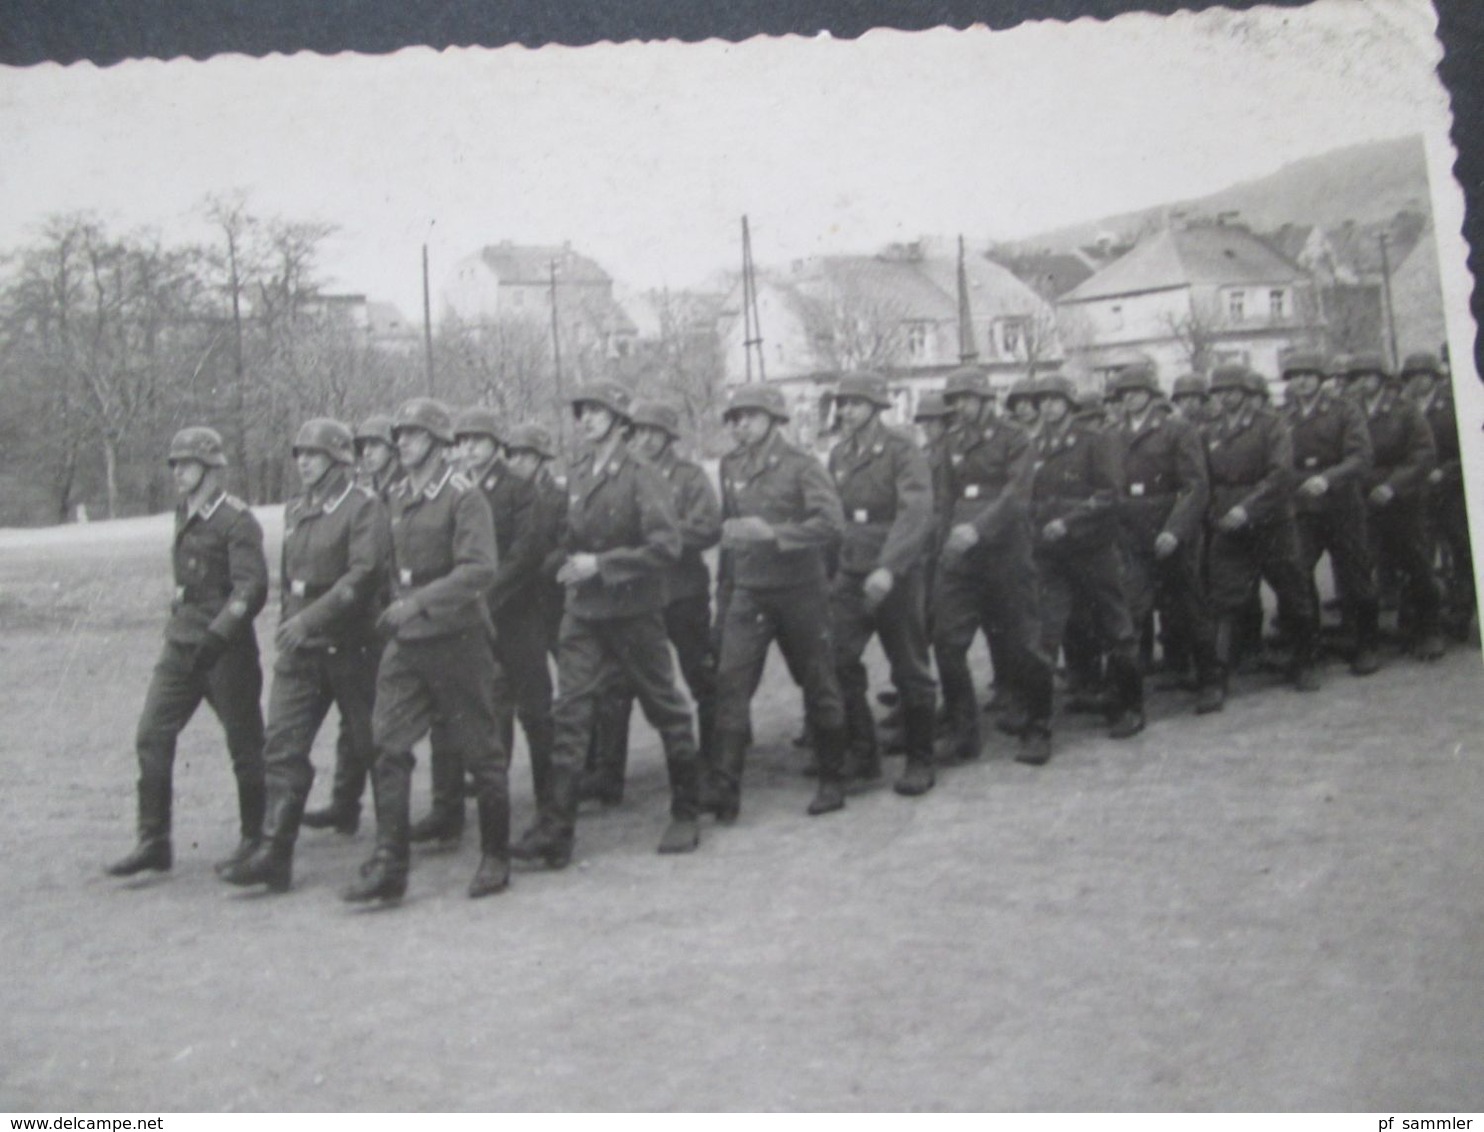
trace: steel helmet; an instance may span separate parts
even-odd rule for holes
[[[843,376],[835,394],[837,402],[844,399],[857,399],[864,400],[879,408],[888,409],[894,405],[890,395],[886,378],[870,371]]]
[[[1309,350],[1293,350],[1285,353],[1281,360],[1280,378],[1285,381],[1299,375],[1311,375],[1323,377],[1329,373],[1329,368],[1320,352]]]
[[[350,428],[340,421],[327,418],[314,418],[304,423],[300,428],[294,442],[292,451],[294,456],[306,451],[316,451],[325,454],[335,462],[349,465],[355,462],[354,436]]]
[[[951,414],[940,392],[929,391],[921,394],[914,415],[914,422],[945,418]]]
[[[1385,360],[1379,352],[1369,351],[1354,354],[1350,359],[1345,375],[1352,378],[1376,374],[1388,379],[1392,378]]]
[[[673,440],[680,440],[680,415],[678,406],[669,401],[658,399],[636,400],[632,406],[631,419],[632,425],[655,428],[664,432]]]
[[[1197,374],[1185,374],[1176,378],[1173,384],[1171,398],[1176,399],[1187,396],[1198,396],[1204,399],[1209,395],[1209,389],[1207,381],[1201,376]]]
[[[455,420],[453,431],[456,438],[467,436],[480,436],[487,437],[499,444],[504,444],[503,432],[499,427],[495,411],[485,406],[471,406],[460,411]]]
[[[510,429],[505,441],[506,448],[510,451],[531,451],[547,460],[555,458],[555,449],[550,433],[542,426],[530,423],[517,425]]]
[[[1428,352],[1418,352],[1407,355],[1401,367],[1401,377],[1406,378],[1418,374],[1428,374],[1435,378],[1443,377],[1443,371],[1437,357],[1433,354]]]
[[[741,410],[755,410],[763,412],[781,422],[789,422],[790,416],[781,390],[773,386],[760,384],[738,386],[731,392],[723,412],[724,421]]]
[[[1156,377],[1155,367],[1152,361],[1142,360],[1123,367],[1116,373],[1108,387],[1109,396],[1115,398],[1126,392],[1143,391],[1154,397],[1159,397],[1162,393]]]
[[[1034,380],[1033,391],[1038,400],[1049,397],[1062,397],[1072,408],[1078,405],[1077,391],[1071,379],[1061,374],[1047,374]]]
[[[403,429],[417,428],[427,432],[439,443],[448,445],[454,442],[451,416],[447,407],[440,402],[430,398],[420,397],[408,400],[399,407],[394,417],[392,431],[394,439]]]
[[[626,420],[630,419],[632,395],[626,387],[615,381],[600,381],[579,387],[569,400],[575,416],[583,404],[596,404],[606,409],[617,417]]]
[[[1230,389],[1240,389],[1245,392],[1250,390],[1247,378],[1248,371],[1246,366],[1240,363],[1224,363],[1213,370],[1209,384],[1209,391],[1213,394],[1220,393]]]
[[[377,414],[366,418],[355,431],[354,438],[358,448],[364,441],[377,441],[390,446],[394,445],[393,426],[392,417],[381,414]]]
[[[948,373],[943,393],[946,398],[961,394],[971,394],[988,399],[994,398],[996,394],[989,384],[987,374],[974,367],[964,367]]]
[[[168,451],[167,462],[172,464],[178,461],[192,460],[209,467],[225,467],[227,463],[221,435],[214,429],[203,426],[189,426],[178,431],[173,437]]]
[[[1270,388],[1267,379],[1260,373],[1255,370],[1248,369],[1246,379],[1247,389],[1251,394],[1265,398],[1270,397]]]
[[[1015,381],[1010,387],[1005,399],[1006,407],[1012,409],[1021,400],[1034,400],[1036,393],[1036,381],[1029,376]]]

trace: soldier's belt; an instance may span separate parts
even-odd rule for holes
[[[430,583],[446,576],[452,572],[452,566],[429,571],[417,571],[405,569],[399,569],[396,574],[397,585],[402,589],[414,589]]]
[[[310,602],[317,600],[333,589],[333,584],[317,584],[295,579],[288,582],[289,591],[292,595]]]
[[[853,524],[883,524],[893,522],[896,516],[895,508],[888,510],[864,508],[846,508],[846,520]]]
[[[230,587],[226,588],[186,584],[188,585],[177,585],[175,589],[175,604],[180,605],[207,606],[223,603],[229,598],[231,591]]]
[[[970,500],[990,501],[995,498],[1004,490],[1005,484],[1001,482],[985,482],[983,483],[971,483],[962,485],[959,494],[961,499]]]

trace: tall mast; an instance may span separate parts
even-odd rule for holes
[[[752,383],[752,362],[754,349],[757,356],[758,382],[766,382],[762,345],[762,339],[757,301],[757,292],[748,218],[745,214],[742,218],[744,336],[747,383]]]
[[[958,242],[957,287],[958,311],[959,360],[961,364],[968,364],[977,360],[978,356],[969,301],[969,291],[966,271],[964,238],[960,234]]]

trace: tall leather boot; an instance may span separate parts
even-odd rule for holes
[[[551,756],[554,743],[554,726],[548,713],[544,718],[532,721],[524,728],[531,766],[533,789],[539,813],[547,808],[547,797],[550,788]]]
[[[276,789],[270,791],[261,845],[249,857],[223,870],[220,875],[225,883],[242,886],[265,884],[270,893],[283,893],[289,891],[292,881],[292,863],[294,846],[304,812],[305,796],[297,791]]]
[[[219,876],[234,866],[247,860],[261,847],[263,825],[266,808],[266,786],[260,773],[256,776],[239,777],[237,782],[239,803],[240,829],[240,841],[236,848],[225,858],[215,863],[214,870]]]
[[[713,814],[720,824],[733,824],[739,816],[741,784],[749,739],[745,732],[719,732],[716,738],[716,764],[707,782],[702,784],[700,812]]]
[[[594,717],[594,725],[587,766],[579,782],[579,800],[596,800],[606,807],[618,806],[622,802],[629,754],[628,736],[633,700],[628,695],[606,694],[600,697]]]
[[[937,745],[935,760],[938,765],[945,766],[959,765],[980,758],[982,745],[979,721],[979,715],[971,696],[961,699],[956,697],[947,704],[948,720],[948,734]]]
[[[1313,692],[1319,690],[1321,683],[1317,661],[1318,643],[1317,622],[1297,629],[1292,659],[1289,670],[1295,689],[1301,692]]]
[[[1353,605],[1353,619],[1356,629],[1356,651],[1351,660],[1350,669],[1354,675],[1363,676],[1374,674],[1380,669],[1379,648],[1379,612],[1378,603],[1374,601],[1355,601]]]
[[[173,866],[173,851],[170,837],[172,792],[170,781],[145,780],[142,776],[137,785],[137,844],[131,852],[106,868],[106,874],[117,877],[128,877],[144,871],[168,872]]]
[[[852,788],[868,788],[882,778],[881,757],[874,718],[863,687],[845,693],[844,700],[846,731],[846,747],[842,778]]]
[[[481,859],[477,870],[469,885],[468,894],[469,898],[478,898],[504,891],[509,883],[509,859],[510,817],[508,784],[508,779],[494,789],[482,788],[477,800],[481,845]]]
[[[410,827],[410,841],[414,844],[427,844],[439,851],[451,851],[457,847],[462,837],[465,821],[464,765],[460,752],[445,750],[435,743],[430,754],[432,795],[430,812]]]
[[[1143,697],[1143,676],[1136,658],[1125,653],[1118,652],[1108,655],[1108,673],[1117,703],[1115,716],[1110,722],[1109,737],[1116,739],[1129,738],[1143,731],[1145,727],[1145,719]]]
[[[315,810],[306,810],[302,819],[303,826],[312,829],[329,828],[345,835],[353,835],[359,830],[361,801],[369,774],[369,768],[355,749],[343,725],[337,737],[335,763],[330,804]]]
[[[548,804],[541,812],[538,824],[510,848],[510,856],[519,860],[540,862],[553,869],[561,869],[569,864],[573,850],[578,803],[578,775],[571,767],[553,764],[550,769],[548,784]]]
[[[377,842],[375,851],[355,882],[344,892],[343,899],[353,903],[374,901],[393,902],[401,899],[407,887],[410,852],[409,838],[412,759],[409,753],[398,759],[380,757],[374,770],[377,799]]]
[[[658,853],[669,854],[692,852],[699,846],[698,818],[700,811],[699,762],[692,752],[666,750],[666,764],[671,794],[670,821],[658,846]]]
[[[805,811],[812,817],[844,809],[846,797],[844,782],[845,744],[845,729],[833,729],[815,728],[815,749],[819,772],[815,795]]]
[[[1195,710],[1196,714],[1207,714],[1223,710],[1226,695],[1227,673],[1219,657],[1214,632],[1211,639],[1203,642],[1194,642],[1191,649],[1195,662],[1197,685],[1197,695]]]
[[[930,790],[935,783],[933,752],[935,717],[935,708],[930,704],[903,707],[903,715],[906,738],[907,758],[904,772],[894,785],[895,792],[904,796],[919,796]]]

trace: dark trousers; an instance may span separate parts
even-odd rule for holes
[[[414,759],[411,748],[438,724],[435,746],[444,745],[471,777],[485,827],[481,832],[486,840],[499,840],[500,820],[508,831],[508,751],[499,734],[495,704],[502,679],[485,626],[475,626],[451,635],[427,640],[393,641],[387,647],[379,667],[372,723],[378,790],[378,846],[405,860],[407,852],[407,810]],[[504,853],[505,845],[485,845],[486,851]]]
[[[300,810],[309,794],[315,774],[309,757],[315,738],[332,704],[339,710],[343,753],[337,742],[336,802],[355,808],[374,755],[371,724],[380,651],[378,644],[359,647],[309,648],[280,652],[275,662],[269,697],[268,721],[264,751],[265,777],[270,799],[290,798]]]
[[[164,838],[170,834],[170,805],[177,738],[204,699],[223,725],[238,791],[243,836],[257,836],[261,828],[264,791],[264,727],[260,704],[262,677],[256,638],[251,633],[232,643],[204,676],[191,671],[196,647],[167,640],[155,666],[137,729],[136,750],[139,767],[140,838]]]
[[[989,642],[997,684],[1007,690],[1035,728],[1048,728],[1052,707],[1052,666],[1041,646],[1041,620],[1036,568],[1027,537],[992,547],[976,547],[955,561],[944,563],[939,575],[935,623],[934,646],[945,707],[956,732],[978,734],[978,707],[968,661],[968,652],[976,633],[982,630]]]
[[[1043,652],[1049,657],[1057,654],[1074,611],[1083,615],[1086,631],[1108,657],[1110,690],[1117,710],[1142,711],[1142,678],[1138,668],[1138,640],[1123,587],[1120,549],[1114,541],[1096,545],[1052,550],[1036,554],[1036,565],[1040,582]]]
[[[569,835],[575,824],[577,794],[574,786],[586,759],[600,700],[613,689],[623,685],[637,697],[648,722],[659,734],[664,749],[672,790],[671,813],[677,819],[694,820],[698,813],[698,777],[696,744],[690,708],[676,686],[667,633],[661,610],[652,613],[609,619],[583,618],[568,612],[563,618],[558,650],[558,691],[553,710],[555,737],[552,758],[553,779],[560,779],[561,789],[554,789],[541,817],[558,831]]]
[[[1447,552],[1447,605],[1451,624],[1460,634],[1465,633],[1475,612],[1476,596],[1468,518],[1463,488],[1455,483],[1439,487],[1432,495],[1430,511],[1434,535]]]
[[[1373,558],[1368,537],[1366,507],[1357,489],[1336,491],[1321,509],[1297,512],[1296,523],[1301,570],[1308,583],[1315,617],[1319,618],[1319,597],[1314,575],[1319,558],[1327,551],[1330,557],[1337,595],[1342,600],[1344,621],[1356,632],[1361,647],[1374,646],[1379,605]]]
[[[1384,506],[1370,506],[1368,510],[1370,529],[1377,551],[1377,557],[1404,576],[1403,603],[1412,618],[1412,635],[1421,638],[1437,633],[1441,606],[1441,588],[1433,569],[1424,505],[1421,497],[1410,496],[1394,498]]]
[[[869,705],[867,672],[861,657],[873,636],[879,635],[890,666],[891,680],[905,709],[919,708],[931,712],[936,704],[936,688],[930,665],[925,617],[925,571],[921,565],[897,578],[890,593],[874,610],[867,608],[863,586],[865,575],[841,572],[833,580],[830,601],[836,672],[844,707],[848,744],[875,750],[875,722]]]
[[[1153,543],[1137,542],[1126,532],[1124,560],[1124,583],[1131,617],[1135,625],[1140,625],[1157,609],[1159,613],[1165,644],[1166,660],[1172,659],[1171,654],[1183,649],[1195,664],[1198,681],[1204,682],[1218,676],[1215,649],[1215,629],[1202,580],[1200,547],[1182,543],[1166,558],[1160,559],[1154,554]]]
[[[548,662],[548,627],[545,612],[533,602],[529,607],[502,612],[496,621],[495,654],[510,694],[496,696],[496,708],[502,740],[507,750],[513,750],[515,720],[519,718],[531,761],[536,795],[539,800],[545,791],[554,739],[552,678]]]
[[[1232,532],[1212,531],[1208,554],[1211,608],[1218,621],[1218,650],[1222,664],[1231,669],[1231,636],[1245,609],[1258,597],[1260,583],[1265,580],[1275,593],[1285,636],[1294,643],[1294,663],[1303,666],[1313,662],[1317,647],[1317,616],[1309,582],[1301,567],[1296,524],[1292,514],[1283,514],[1257,527],[1248,526]]]
[[[703,766],[712,765],[715,716],[716,658],[712,643],[710,597],[704,591],[669,602],[663,612],[665,629],[695,707],[699,741],[698,756]],[[619,679],[599,697],[589,761],[590,768],[601,778],[605,790],[612,796],[620,796],[627,765],[629,725],[635,691],[626,681]]]
[[[812,731],[840,732],[844,726],[844,710],[835,668],[828,591],[819,585],[810,584],[770,589],[734,588],[724,613],[717,679],[716,735],[752,736],[750,705],[762,677],[770,645],[777,640],[791,674],[803,692],[806,720]]]

